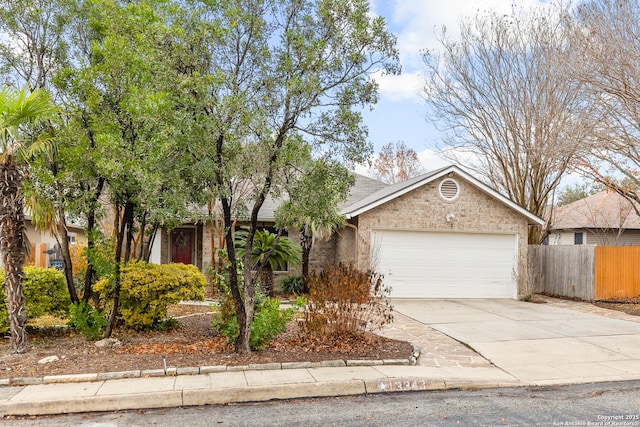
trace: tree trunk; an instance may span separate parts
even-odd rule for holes
[[[253,295],[250,296],[251,303],[250,310],[247,301],[247,295],[244,291],[244,299],[240,291],[240,286],[237,273],[238,269],[233,238],[233,227],[225,227],[225,236],[229,265],[227,270],[229,275],[229,285],[231,293],[233,297],[237,321],[239,329],[239,335],[235,345],[235,351],[239,353],[251,353],[249,341],[250,335],[250,320],[253,315]],[[225,197],[221,197],[225,224],[232,224],[230,203]],[[246,291],[246,282],[251,279],[251,274],[245,274],[245,282],[243,285]]]
[[[133,234],[127,229],[133,221],[133,211],[134,207],[132,201],[127,201],[125,204],[123,216],[121,225],[119,223],[119,212],[116,216],[116,221],[118,232],[116,242],[115,265],[115,270],[114,277],[115,282],[113,300],[113,304],[108,323],[104,333],[104,338],[108,338],[110,337],[115,326],[116,321],[119,308],[119,303],[121,288],[121,268],[123,245],[126,234],[127,238],[127,251],[130,255],[131,243],[129,239]]]
[[[310,254],[312,246],[313,241],[313,237],[310,231],[307,231],[308,227],[303,225],[300,230],[300,243],[302,250],[302,274],[305,290],[305,292],[308,288],[309,272]]]
[[[96,218],[96,213],[98,201],[102,193],[102,190],[104,186],[105,180],[104,178],[99,178],[93,197],[90,203],[90,209],[87,214],[87,238],[88,236],[87,250],[89,251],[93,250],[95,243],[95,235],[94,237]],[[88,303],[91,297],[93,280],[94,279],[95,271],[91,262],[88,262],[87,268],[85,274],[84,280],[83,295],[82,299],[86,303]]]
[[[159,228],[157,224],[154,224],[151,230],[150,237],[145,240],[143,236],[142,245],[142,256],[141,258],[143,261],[148,263],[150,261],[151,249],[155,241],[155,238]]]
[[[236,351],[240,353],[247,353],[251,352],[250,342],[251,332],[251,325],[253,320],[254,312],[255,297],[254,286],[252,281],[250,272],[246,271],[244,275],[244,297],[243,301],[244,311],[244,318],[242,323],[238,323],[240,332],[236,346]],[[245,253],[245,265],[250,265],[250,253]]]
[[[25,227],[23,199],[20,193],[20,189],[22,182],[22,177],[20,172],[14,164],[9,162],[0,164],[0,195],[2,203],[0,207],[0,246],[5,272],[5,287],[10,327],[10,354],[17,354],[27,352],[26,335],[26,309],[25,298],[22,280],[23,276],[23,268],[25,260],[25,244],[24,239]]]
[[[66,220],[64,216],[64,209],[62,206],[58,206],[57,210],[58,218],[57,230],[58,238],[64,263],[64,273],[70,298],[72,303],[78,303],[79,301],[78,295],[75,287],[73,275],[73,267],[70,254],[69,241]]]
[[[266,296],[272,298],[274,297],[274,277],[273,270],[268,262],[263,266],[259,266],[260,270],[259,277],[261,287]]]

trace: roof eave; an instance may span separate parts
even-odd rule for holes
[[[504,196],[485,184],[478,180],[462,169],[455,165],[451,165],[431,175],[426,176],[423,180],[419,180],[410,186],[405,187],[398,191],[374,201],[366,205],[352,211],[344,211],[340,213],[347,219],[351,219],[379,206],[402,195],[451,173],[456,173],[478,188],[482,191],[492,196],[527,218],[529,225],[545,225],[546,221]]]

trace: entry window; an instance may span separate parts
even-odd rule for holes
[[[580,232],[581,233],[574,233],[574,244],[577,245],[582,245],[583,243],[583,237],[584,233]]]

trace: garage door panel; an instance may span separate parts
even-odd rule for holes
[[[517,239],[515,235],[394,231],[374,231],[373,236],[372,260],[377,261],[377,270],[385,276],[385,283],[392,287],[391,297],[456,298],[516,298],[514,275],[516,263]]]

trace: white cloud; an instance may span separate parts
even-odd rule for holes
[[[480,12],[493,9],[499,12],[508,13],[512,10],[513,0],[449,0],[441,2],[418,0],[377,0],[372,3],[372,11],[376,14],[385,17],[389,30],[398,37],[398,45],[403,72],[403,76],[384,76],[378,79],[382,95],[392,101],[403,100],[417,97],[417,89],[420,83],[419,74],[423,69],[421,52],[426,49],[434,50],[439,48],[438,36],[443,27],[447,27],[447,33],[453,36],[457,34],[460,21],[463,16],[473,16]],[[528,8],[544,4],[537,0],[519,0],[517,7]]]
[[[453,164],[460,166],[469,172],[473,174],[472,168],[477,168],[480,164],[480,160],[477,154],[466,150],[451,148],[447,148],[446,152],[437,150],[428,149],[418,152],[418,158],[426,171],[430,171]]]
[[[419,91],[423,83],[422,75],[418,72],[411,73],[404,73],[400,75],[382,75],[381,73],[377,73],[373,76],[378,83],[381,96],[390,101],[402,101],[409,100],[418,101],[420,100]]]
[[[442,156],[440,152],[428,149],[422,151],[418,153],[418,158],[420,162],[426,171],[430,171],[444,167],[450,165],[452,162],[446,159]]]
[[[363,164],[357,164],[354,169],[354,172],[358,174],[366,176],[373,177],[368,166]]]
[[[436,49],[439,45],[437,38],[444,26],[448,32],[455,35],[458,31],[460,21],[463,16],[472,16],[483,10],[495,9],[500,12],[508,13],[512,6],[512,0],[449,0],[442,2],[426,2],[422,0],[395,0],[393,4],[391,15],[388,19],[389,28],[393,31],[397,27],[398,45],[402,56],[401,60],[404,66],[411,70],[422,66],[420,51],[424,49]],[[524,4],[529,4],[539,3],[535,0],[525,0]]]

